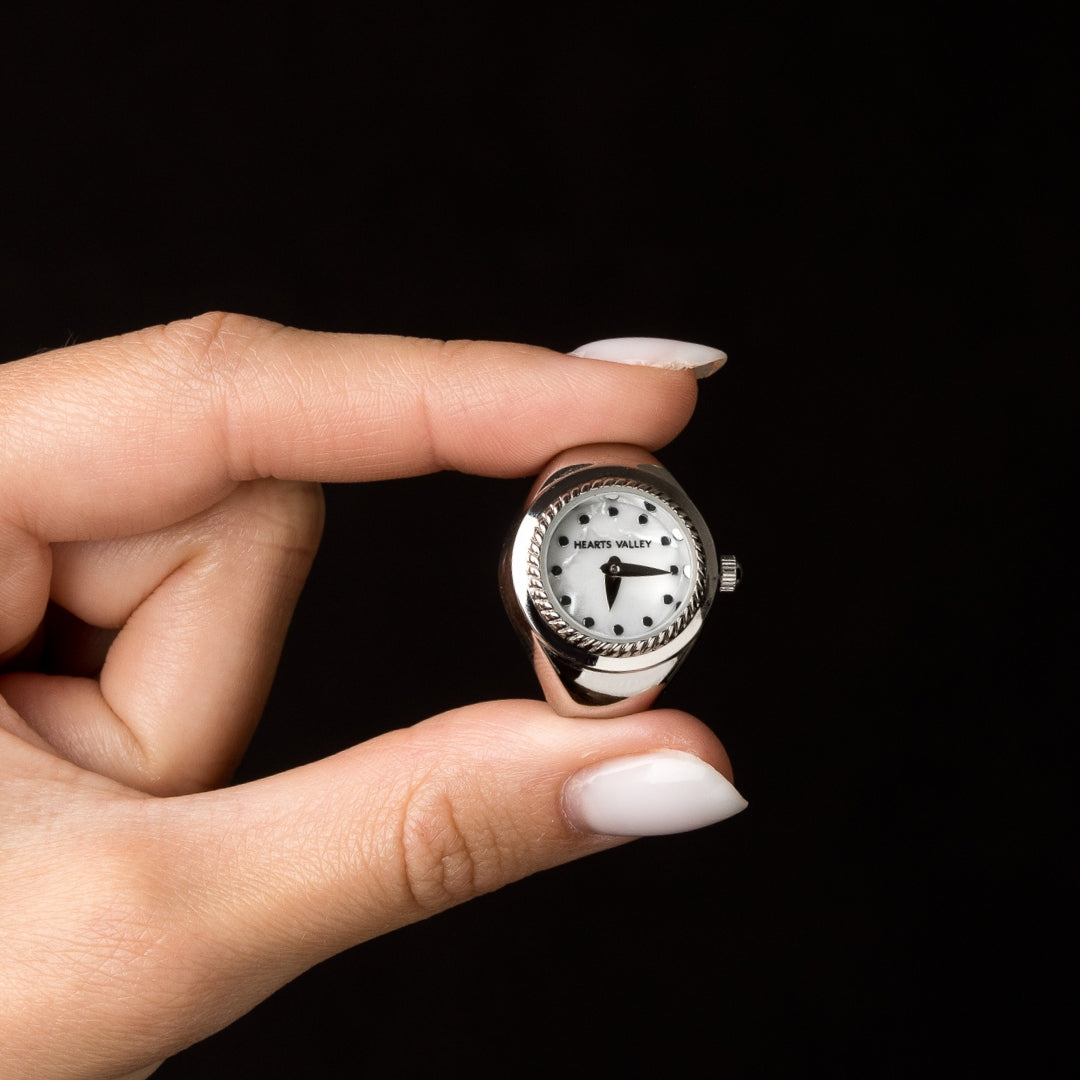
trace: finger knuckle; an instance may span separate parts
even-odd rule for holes
[[[225,439],[224,450],[231,450],[229,439],[245,413],[245,395],[252,395],[257,401],[266,390],[260,386],[264,365],[260,355],[269,342],[287,331],[279,324],[249,316],[223,312],[210,312],[194,318],[176,321],[136,336],[133,340],[168,378],[169,390],[181,401],[189,403],[198,412],[211,411]]]
[[[183,345],[190,356],[200,362],[213,364],[228,358],[240,357],[257,343],[259,339],[280,330],[279,324],[249,316],[219,311],[212,311],[199,316],[170,323],[163,327],[163,335],[170,345]]]
[[[421,785],[407,801],[401,820],[402,877],[410,901],[422,917],[459,904],[490,890],[500,877],[500,854],[493,830],[470,812],[467,821],[458,808],[467,801],[460,785],[442,783]]]
[[[202,315],[150,328],[121,339],[122,346],[166,375],[178,392],[186,388],[201,393],[207,386],[216,387],[229,382],[260,339],[280,329],[277,325],[256,318],[224,312],[210,312]]]

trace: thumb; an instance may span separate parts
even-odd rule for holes
[[[723,747],[702,723],[684,714],[664,709],[614,720],[587,721],[558,718],[542,702],[506,701],[470,706],[372,740],[326,760],[248,785],[171,801],[178,810],[171,849],[188,853],[172,863],[184,866],[183,894],[199,897],[197,933],[186,935],[185,971],[198,973],[199,1016],[206,1020],[209,993],[218,996],[215,1026],[222,1026],[305,969],[346,948],[542,870],[623,842],[626,836],[685,831],[734,815],[747,804],[723,774],[731,772]],[[191,940],[197,940],[201,963],[192,963]]]

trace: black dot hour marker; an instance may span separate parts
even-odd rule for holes
[[[616,507],[612,506],[613,507],[608,507],[607,511],[610,517],[618,516],[620,510]]]
[[[613,632],[617,635],[622,635],[625,629],[619,624],[615,624],[613,627]]]
[[[551,573],[556,576],[561,574],[562,570],[561,566],[556,565],[551,568]]]
[[[583,625],[587,628],[591,628],[594,624],[594,619],[590,617],[585,617],[582,621]]]
[[[642,621],[646,627],[651,627],[653,623],[653,619],[649,616],[645,616]]]
[[[656,506],[649,501],[645,501],[644,504],[646,510],[650,512],[654,512],[656,510]]]
[[[677,575],[679,572],[679,568],[675,565],[671,565],[669,569],[672,575]]]
[[[579,515],[579,523],[583,525],[589,523],[590,519],[589,515],[585,514]]]
[[[668,536],[664,536],[660,539],[663,546],[670,546],[671,542],[671,538]]]
[[[571,597],[566,595],[560,596],[560,602],[564,607],[570,605],[571,601]]]
[[[558,541],[561,546],[567,546],[570,540],[565,536],[559,536]]]
[[[670,605],[673,601],[673,596],[670,594],[665,594],[663,597],[663,602]]]
[[[644,514],[638,516],[638,522],[641,524],[648,524],[648,517]]]

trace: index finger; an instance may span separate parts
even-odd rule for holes
[[[205,509],[242,481],[269,477],[324,481],[362,481],[451,469],[495,476],[528,475],[564,447],[590,442],[628,442],[654,449],[674,437],[692,413],[697,383],[691,374],[593,361],[527,345],[308,332],[237,315],[212,314],[97,342],[77,345],[0,367],[0,472],[4,477],[6,513],[21,527],[48,541],[127,534],[148,530]]]

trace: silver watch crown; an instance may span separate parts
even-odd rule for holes
[[[725,556],[720,559],[720,569],[719,592],[733,592],[741,579],[742,569],[736,558],[732,556]]]

